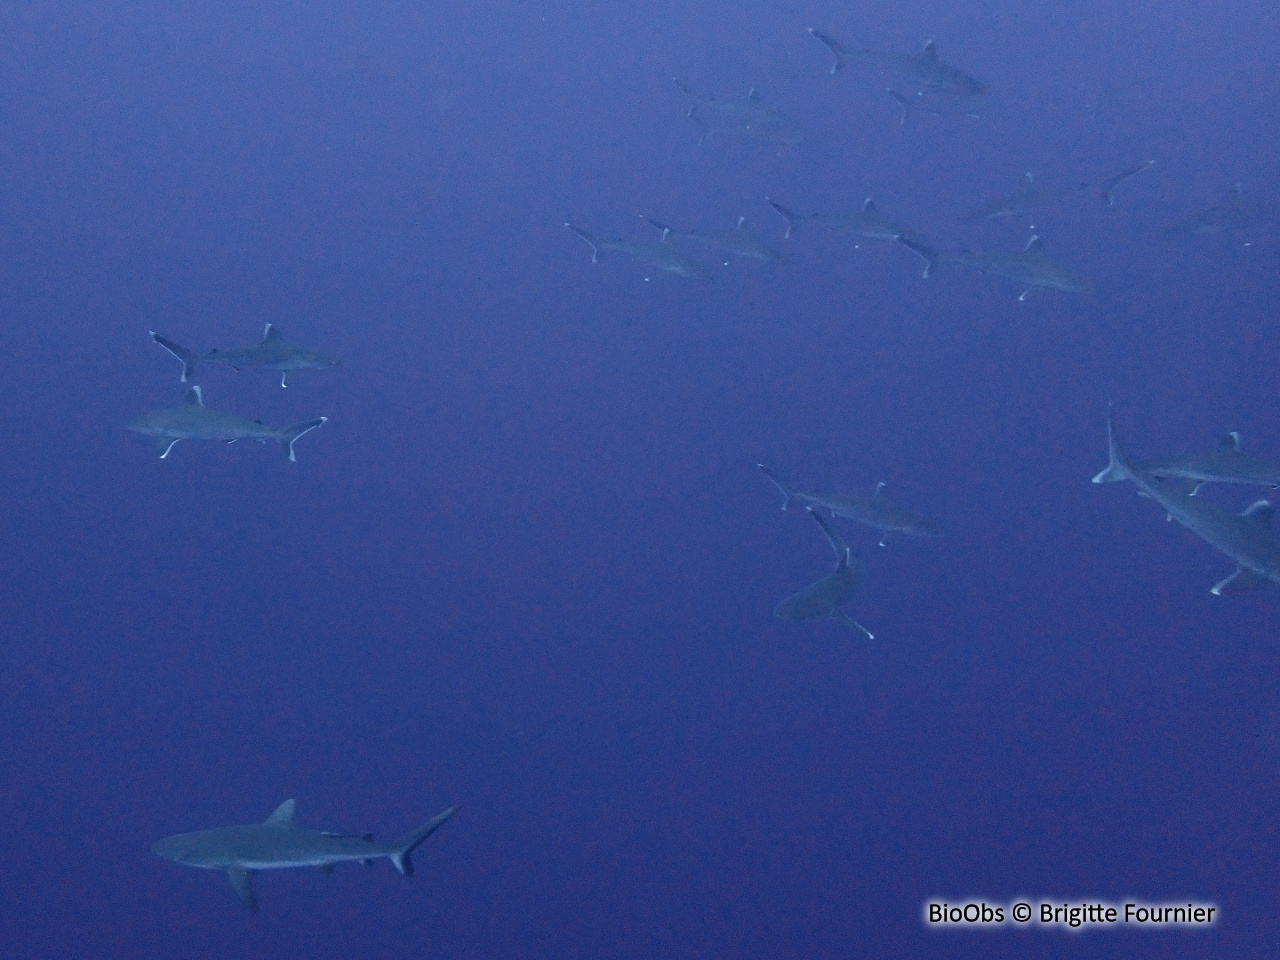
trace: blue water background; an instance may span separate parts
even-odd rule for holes
[[[14,2],[0,12],[0,622],[0,836],[6,866],[0,932],[5,957],[554,957],[1261,956],[1275,949],[1280,741],[1275,590],[1217,599],[1207,592],[1232,566],[1122,485],[1089,485],[1105,461],[1106,402],[1139,452],[1200,447],[1235,428],[1251,451],[1278,455],[1276,230],[1169,240],[1157,227],[1244,184],[1249,200],[1275,199],[1280,22],[1271,3],[758,3],[54,2]],[[951,268],[925,281],[912,253],[803,228],[786,246],[791,264],[734,263],[709,284],[656,278],[616,257],[594,265],[566,219],[608,234],[646,236],[638,215],[726,228],[740,215],[781,243],[767,195],[804,210],[854,208],[866,197],[950,243],[1016,249],[1029,236],[1027,219],[968,227],[956,215],[1035,172],[1043,179],[1099,178],[1151,157],[1157,164],[1119,189],[1114,210],[1086,196],[1031,218],[1049,251],[1092,277],[1091,293],[1018,296],[1018,284]],[[412,881],[381,865],[261,875],[262,913],[249,915],[222,877],[159,860],[149,845],[177,830],[259,820],[289,796],[306,825],[394,836],[456,802],[463,811],[419,852]],[[266,322],[347,360],[281,391],[270,373],[201,370],[208,404],[276,423],[327,415],[290,464],[273,447],[180,443],[166,461],[123,424],[182,395],[176,362],[146,338],[150,328],[198,348],[250,342]],[[868,565],[866,588],[849,609],[877,638],[774,619],[775,602],[831,569],[820,532],[754,472],[761,459],[795,478],[867,494],[879,480],[948,527],[939,541],[890,541],[844,527]],[[1216,901],[1222,924],[1196,934],[933,933],[919,920],[926,898]],[[813,25],[861,46],[914,50],[926,39],[991,86],[980,118],[918,116],[902,129],[883,74],[854,65],[833,78]],[[799,149],[699,137],[672,76],[716,97],[759,91],[816,135]],[[1214,499],[1243,508],[1258,492],[1217,489]]]

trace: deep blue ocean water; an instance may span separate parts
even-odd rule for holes
[[[1279,20],[1271,3],[1160,4],[600,4],[13,0],[0,11],[0,614],[5,656],[0,676],[0,955],[17,958],[328,957],[1271,957],[1279,925],[1280,709],[1276,590],[1211,597],[1232,564],[1122,484],[1089,484],[1106,460],[1105,409],[1140,453],[1204,447],[1232,429],[1255,454],[1279,457],[1276,199]],[[160,860],[150,844],[177,831],[260,820],[291,796],[304,825],[394,837],[453,803],[462,811],[420,850],[409,881],[383,864],[260,874],[261,913],[248,913],[222,876]],[[324,414],[290,463],[273,447],[180,442],[167,460],[124,426],[135,414],[179,401],[178,364],[146,337],[152,328],[199,349],[252,342],[267,322],[346,361],[281,389],[271,372],[200,368],[208,405],[278,424]],[[819,530],[756,474],[760,460],[795,478],[868,495],[878,482],[947,526],[940,540],[891,539],[842,523],[869,572],[849,612],[877,635],[871,642],[832,622],[783,623],[773,605],[833,567]],[[787,242],[766,195],[806,211],[856,209],[866,196],[950,246],[1018,249],[1031,234],[1093,281],[1085,293],[1038,292],[1020,303],[1018,283],[950,267],[925,280],[913,253],[805,227]],[[921,906],[933,899],[1214,902],[1221,921],[1199,931],[927,930]],[[613,236],[655,238],[637,215],[724,229],[743,214],[791,263],[733,262],[708,283],[656,276],[616,255],[595,264],[565,220]],[[978,117],[920,115],[901,128],[885,74],[854,64],[833,77],[813,25],[859,46],[916,51],[924,41],[989,84]],[[758,91],[812,134],[798,148],[717,136],[701,144],[673,76],[721,99]],[[1046,182],[1101,178],[1151,158],[1156,165],[1119,187],[1111,210],[1088,194],[1026,217],[969,226],[957,214],[1035,175]],[[1220,201],[1237,181],[1259,217],[1229,234],[1168,238],[1159,226]],[[1241,509],[1260,491],[1216,487],[1203,495]]]

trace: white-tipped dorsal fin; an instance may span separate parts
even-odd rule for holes
[[[267,323],[265,327],[262,342],[266,343],[279,338],[279,333],[274,327],[272,323]]]
[[[756,88],[752,87],[750,90],[748,96],[748,100],[751,102],[758,102],[760,99],[760,95]]]
[[[1274,508],[1268,500],[1263,499],[1257,501],[1248,507],[1241,515],[1257,526],[1267,529],[1271,529],[1274,512]]]
[[[864,203],[862,210],[865,213],[875,212],[876,208],[876,205],[873,199],[867,198]]]
[[[1230,451],[1240,451],[1240,440],[1238,432],[1232,431],[1223,438],[1219,445],[1219,450]]]
[[[1043,247],[1043,243],[1042,238],[1037,235],[1033,235],[1028,241],[1026,246],[1024,252],[1040,251]]]
[[[744,216],[740,216],[737,221],[736,229],[742,230],[748,219]]]
[[[932,40],[928,40],[923,47],[923,55],[929,59],[937,60],[938,58],[936,43]]]
[[[877,486],[874,492],[873,496],[879,496],[886,487],[888,485],[882,481],[878,482]]]
[[[292,827],[296,803],[295,799],[289,799],[280,804],[274,812],[264,821],[264,825],[275,827]]]
[[[204,406],[202,391],[198,385],[193,385],[189,390],[184,399],[185,404],[193,405]]]

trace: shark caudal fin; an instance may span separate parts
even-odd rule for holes
[[[154,331],[150,331],[150,338],[169,352],[182,363],[181,382],[186,383],[194,376],[195,370],[196,355],[188,349],[158,334]]]
[[[419,828],[410,832],[397,841],[393,850],[388,855],[397,870],[404,876],[412,876],[414,871],[411,855],[416,848],[457,812],[457,807],[450,807]]]
[[[905,126],[910,114],[910,111],[913,104],[913,99],[892,88],[887,88],[886,91],[900,106],[902,110],[900,121],[900,126]]]
[[[922,275],[926,279],[930,277],[937,267],[941,255],[940,251],[918,239],[904,236],[897,236],[898,242],[914,251],[926,261],[926,265]]]
[[[795,489],[781,479],[763,464],[758,463],[757,468],[782,494],[784,498],[782,510],[786,511],[795,495]]]
[[[847,65],[847,58],[851,50],[830,35],[816,28],[809,28],[809,33],[816,39],[823,43],[832,53],[835,59],[830,71],[832,75]]]
[[[1109,465],[1092,478],[1092,482],[1096,484],[1124,480],[1129,478],[1129,473],[1123,463],[1114,434],[1111,410],[1109,406],[1107,419],[1109,458]]]
[[[314,419],[307,420],[282,428],[276,432],[277,439],[287,453],[290,462],[297,462],[294,450],[294,443],[304,434],[319,427],[328,421],[326,416]]]
[[[784,235],[784,239],[789,239],[802,221],[807,219],[811,219],[811,216],[798,213],[774,201],[770,198],[766,197],[766,202],[782,216],[786,223],[786,231]]]
[[[585,241],[592,248],[592,264],[598,263],[603,253],[603,241],[599,238],[585,230],[584,230],[566,221],[565,226]]]

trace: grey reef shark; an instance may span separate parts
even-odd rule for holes
[[[816,28],[810,28],[809,33],[826,46],[836,58],[829,73],[834,74],[851,62],[872,65],[930,91],[944,91],[954,95],[973,97],[986,93],[987,88],[984,83],[961,69],[951,66],[940,59],[934,41],[928,41],[919,53],[886,52],[867,49],[860,50],[848,47],[829,34]]]
[[[1268,461],[1246,454],[1241,450],[1239,433],[1234,431],[1227,434],[1214,449],[1131,461],[1132,468],[1162,479],[1172,478],[1191,482],[1190,496],[1195,496],[1205,483],[1217,483],[1276,487],[1280,486],[1280,461]],[[1095,483],[1126,478],[1104,471],[1095,478]]]
[[[327,416],[306,420],[278,429],[267,427],[261,421],[250,420],[207,408],[204,404],[201,388],[196,384],[190,388],[183,401],[178,405],[142,414],[127,424],[130,431],[157,439],[161,458],[167,458],[174,445],[181,440],[196,440],[233,442],[247,438],[261,442],[273,441],[281,445],[291,461],[296,461],[294,445],[301,436],[327,422]]]
[[[914,230],[902,222],[884,215],[873,200],[868,198],[858,211],[834,213],[820,212],[802,214],[769,198],[765,201],[783,218],[786,224],[784,239],[789,239],[802,224],[811,223],[839,233],[847,233],[866,241],[891,241],[918,236]]]
[[[249,345],[221,350],[215,348],[201,355],[151,330],[150,337],[182,362],[181,382],[187,382],[194,377],[197,362],[222,364],[237,370],[247,367],[257,367],[281,372],[281,387],[288,387],[290,374],[297,371],[327,369],[341,364],[341,359],[317,350],[296,346],[285,341],[273,324],[267,323],[261,341]]]
[[[762,240],[748,225],[745,217],[739,217],[736,228],[729,230],[706,230],[699,228],[681,231],[651,217],[643,216],[645,220],[668,236],[677,239],[684,239],[736,257],[771,262],[786,262],[786,256]]]
[[[1176,521],[1236,563],[1236,571],[1211,588],[1214,595],[1243,592],[1265,583],[1280,583],[1280,540],[1273,528],[1273,507],[1268,500],[1258,500],[1238,515],[1191,494],[1192,486],[1187,480],[1174,476],[1162,477],[1141,468],[1140,462],[1129,459],[1116,439],[1110,411],[1108,417],[1109,464],[1092,479],[1094,483],[1123,480],[1132,480],[1140,494],[1157,502],[1171,521]]]
[[[822,528],[837,557],[836,570],[780,602],[774,612],[776,617],[790,621],[804,621],[829,618],[860,631],[870,639],[875,638],[868,630],[848,615],[842,608],[857,594],[864,576],[864,566],[860,557],[852,552],[839,535],[818,513],[812,506],[806,508]]]
[[[801,501],[827,510],[832,516],[849,520],[871,527],[882,534],[879,545],[884,546],[890,535],[896,533],[919,537],[937,537],[942,532],[936,523],[897,503],[885,491],[887,484],[880,482],[871,497],[854,497],[819,491],[803,490],[784,480],[763,464],[757,464],[757,469],[784,495],[782,509],[786,510],[792,501]]]
[[[255,873],[262,870],[313,867],[329,873],[337,864],[357,861],[367,865],[380,858],[388,858],[402,876],[412,876],[414,872],[411,854],[457,811],[451,806],[423,825],[389,844],[375,842],[372,835],[349,835],[302,828],[294,823],[295,801],[291,799],[281,804],[263,823],[209,829],[170,836],[155,843],[152,849],[159,856],[186,866],[224,871],[241,900],[254,912],[259,908],[253,880]]]
[[[606,254],[619,254],[647,268],[690,279],[709,280],[713,275],[709,267],[687,254],[673,243],[669,230],[664,230],[662,239],[658,242],[631,241],[602,238],[566,221],[565,226],[585,241],[592,248],[592,264],[598,263]]]
[[[802,127],[780,110],[764,102],[754,88],[745,99],[722,99],[700,96],[676,77],[674,81],[690,103],[687,115],[701,129],[700,144],[717,135],[742,136],[757,140],[788,146],[798,146],[809,138]]]
[[[1090,283],[1081,273],[1051,258],[1044,252],[1041,237],[1032,236],[1022,251],[945,251],[914,238],[902,237],[898,240],[926,260],[923,277],[929,278],[940,264],[954,264],[975,269],[984,274],[991,274],[1019,281],[1025,288],[1017,300],[1024,301],[1033,289],[1042,288],[1054,289],[1065,292],[1079,292],[1089,289]]]

